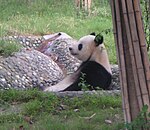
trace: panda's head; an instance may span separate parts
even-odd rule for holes
[[[91,33],[90,35],[85,36],[81,38],[80,38],[78,42],[71,45],[70,45],[69,49],[71,54],[76,57],[80,60],[84,62],[85,61],[89,60],[93,53],[96,49],[97,48],[103,43],[103,36],[99,34],[95,36],[95,33]]]

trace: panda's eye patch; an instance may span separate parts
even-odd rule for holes
[[[81,44],[78,45],[78,50],[81,50],[83,47],[83,45]]]

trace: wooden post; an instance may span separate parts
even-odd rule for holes
[[[125,121],[129,123],[136,118],[139,113],[142,109],[144,105],[148,105],[149,106],[148,110],[150,113],[150,70],[149,66],[150,66],[148,58],[148,55],[146,47],[146,43],[141,13],[139,0],[110,0],[113,21],[114,35],[117,51],[118,61],[120,69],[120,77],[122,94],[124,115]]]
[[[89,16],[91,14],[91,10],[92,0],[75,0],[75,2],[77,10],[77,15],[79,15],[79,10],[80,12],[82,8],[83,10],[83,11],[88,13]]]

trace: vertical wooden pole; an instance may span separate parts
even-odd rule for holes
[[[124,51],[122,41],[123,43],[122,38],[123,40],[122,35],[123,35],[122,33],[121,22],[121,18],[119,8],[119,0],[115,0],[114,2],[111,2],[111,5],[113,18],[114,34],[116,43],[119,43],[117,44],[116,45],[118,58],[120,70],[120,73],[123,75],[120,75],[121,85],[121,86],[125,86],[120,88],[122,89],[122,97],[127,97],[125,98],[124,98],[123,102],[123,106],[124,112],[125,121],[131,121],[131,119],[130,114],[126,114],[129,113],[130,113],[129,107],[128,96],[127,88],[126,71],[125,64]],[[119,51],[120,50],[122,51]]]
[[[150,64],[148,59],[148,55],[146,47],[146,42],[144,33],[143,24],[141,16],[141,12],[139,4],[139,0],[110,0],[113,21],[114,35],[117,51],[118,61],[120,69],[120,74],[121,86],[123,102],[123,106],[125,121],[129,123],[136,118],[139,113],[142,109],[144,105],[148,105],[149,106],[148,110],[150,113],[150,67],[149,69]]]
[[[79,15],[79,11],[81,11],[81,8],[84,12],[88,11],[87,12],[89,16],[91,12],[92,0],[75,0],[75,3],[77,11],[77,15]]]

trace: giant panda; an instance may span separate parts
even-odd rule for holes
[[[53,86],[47,88],[43,91],[51,91],[55,92],[68,91],[79,91],[82,89],[79,85],[80,82],[82,82],[81,79],[83,73],[85,75],[84,80],[89,88],[90,90],[97,89],[98,87],[105,90],[108,90],[111,83],[112,75],[111,69],[109,61],[107,52],[104,44],[103,43],[103,36],[100,34],[99,34],[95,36],[95,33],[91,33],[90,35],[82,36],[84,37],[80,38],[78,42],[73,44],[69,46],[69,50],[72,55],[82,61],[82,63],[78,69],[77,71],[72,74],[69,75],[57,84]]]

